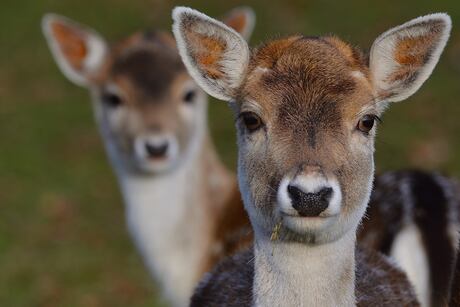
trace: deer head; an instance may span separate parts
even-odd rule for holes
[[[207,99],[205,93],[199,88],[188,74],[179,57],[174,40],[169,33],[157,31],[135,34],[110,47],[101,36],[93,30],[64,17],[48,13],[43,19],[43,31],[56,62],[65,76],[74,83],[89,89],[92,95],[96,118],[110,154],[127,170],[144,173],[163,173],[175,168],[200,146],[206,127]],[[249,39],[254,25],[254,16],[252,10],[245,8],[236,8],[223,19]]]
[[[240,35],[220,22],[189,8],[178,7],[173,12],[173,30],[181,56],[188,70],[198,84],[210,95],[228,102],[235,113],[239,152],[238,176],[243,198],[257,236],[270,237],[274,229],[285,240],[319,243],[331,242],[356,229],[369,200],[374,170],[374,139],[379,118],[389,103],[403,100],[416,92],[432,72],[448,39],[452,22],[447,14],[433,14],[415,19],[381,34],[373,43],[368,60],[359,50],[334,36],[319,37],[293,36],[268,42],[252,51]]]

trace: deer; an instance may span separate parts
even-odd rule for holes
[[[139,32],[111,45],[95,30],[59,15],[47,14],[42,19],[42,29],[52,54],[61,71],[71,82],[87,89],[90,93],[95,117],[107,154],[115,173],[124,199],[128,229],[151,274],[158,282],[166,299],[175,306],[186,306],[197,282],[223,256],[232,253],[251,241],[252,235],[237,186],[235,175],[223,165],[217,154],[211,139],[207,121],[207,97],[188,74],[179,56],[172,34],[160,30]],[[248,39],[254,27],[255,17],[251,8],[241,7],[230,11],[223,20]]]
[[[381,34],[373,43],[368,59],[356,48],[335,36],[318,37],[297,35],[269,41],[252,51],[240,35],[222,23],[202,13],[187,7],[176,7],[173,11],[173,31],[182,60],[197,84],[211,96],[227,102],[235,113],[238,145],[238,184],[254,233],[254,246],[224,260],[202,279],[191,300],[192,306],[418,306],[419,302],[407,277],[392,260],[375,251],[357,247],[356,234],[370,197],[374,173],[374,142],[377,124],[383,112],[390,103],[404,100],[415,93],[432,73],[448,40],[451,28],[451,19],[447,14],[439,13],[419,17]]]
[[[410,238],[408,240],[402,227],[404,221],[408,219],[408,215],[413,215],[413,211],[409,205],[409,200],[415,196],[408,196],[406,190],[417,184],[423,176],[415,172],[404,172],[403,176],[397,173],[387,173],[377,177],[374,188],[375,192],[372,195],[369,216],[365,221],[359,236],[359,240],[372,247],[391,255],[395,252],[401,254],[397,248],[391,248],[395,242],[403,242],[398,244],[404,248],[406,241],[420,243],[416,239]],[[241,211],[241,206],[227,206],[225,210],[218,212],[218,227],[213,235],[217,238],[217,247],[208,252],[212,254],[208,267],[212,267],[223,256],[231,253],[250,241],[250,235],[247,231],[247,222],[246,217]],[[416,267],[410,265],[413,261],[402,259],[400,264],[406,271],[406,262],[412,271],[409,271],[409,279],[414,282],[417,294],[420,293],[425,302],[429,300],[429,288],[431,287],[438,297],[444,297],[438,289],[442,289],[447,279],[444,267],[439,265],[450,259],[451,255],[447,252],[452,251],[451,246],[445,245],[443,249],[446,251],[440,259],[439,254],[440,254],[439,245],[430,244],[424,244],[429,247],[432,246],[436,248],[437,256],[435,257],[427,255],[422,266],[417,263]],[[248,36],[253,26],[252,16],[246,17],[236,10],[232,13],[230,13],[226,19],[226,23],[229,24],[243,32],[243,36]],[[405,215],[395,216],[394,214],[390,217],[399,227],[388,227],[388,223],[379,223],[391,212],[397,212],[403,205],[407,208],[404,211]],[[435,190],[450,185],[444,185],[438,186],[435,182],[440,178],[447,182],[449,179],[433,175],[433,183],[428,186],[428,191]],[[389,202],[381,196],[391,190],[394,202]],[[137,72],[139,78],[150,75],[141,70]],[[429,263],[431,259],[436,259],[438,266],[430,267]],[[437,282],[432,285],[429,282],[428,272]],[[65,46],[73,42],[78,46],[79,41],[74,39],[69,39]],[[240,245],[238,234],[244,234],[243,244]],[[146,233],[143,238],[150,237],[156,235]],[[144,253],[145,257],[153,257],[152,253]],[[398,240],[398,238],[404,236],[407,241]],[[439,273],[443,274],[442,278],[435,278]],[[60,60],[65,66],[66,58]],[[238,195],[233,196],[238,204]],[[60,59],[59,48],[56,59]],[[399,263],[399,255],[394,255]],[[80,30],[84,27],[80,26],[75,27]],[[445,208],[453,208],[454,206],[449,205]],[[60,16],[60,20],[68,20]],[[416,210],[424,210],[423,206]],[[229,228],[231,230],[229,234],[226,233]],[[224,245],[218,242],[224,240]],[[146,262],[155,261],[154,258]],[[75,26],[76,22],[70,22]],[[454,194],[445,191],[449,195]],[[71,75],[72,71],[70,68],[69,72]],[[149,35],[149,33],[144,33],[144,35]],[[438,237],[433,239],[438,241]],[[406,188],[398,189],[403,186]],[[425,176],[431,176],[429,173]],[[439,304],[433,304],[435,307]],[[136,223],[137,219],[132,222]],[[250,10],[247,14],[251,14]],[[93,34],[95,30],[91,30]],[[242,229],[238,229],[241,225]],[[421,282],[417,281],[421,278]],[[118,99],[113,97],[111,99]],[[216,250],[220,252],[215,253]]]

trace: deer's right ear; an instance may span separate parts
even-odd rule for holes
[[[107,53],[107,45],[100,35],[94,31],[76,23],[67,18],[53,14],[46,14],[42,20],[42,30],[46,39],[52,54],[60,69],[66,77],[77,85],[84,86],[88,86],[88,76],[100,67]]]
[[[190,74],[194,79],[209,95],[222,100],[229,101],[235,98],[236,91],[241,85],[244,80],[249,61],[249,48],[244,38],[234,30],[220,22],[192,9],[183,7],[176,7],[173,11],[173,20],[174,18],[173,30],[181,57]]]

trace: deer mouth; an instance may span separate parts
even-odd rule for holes
[[[134,157],[139,168],[144,171],[152,173],[160,173],[168,171],[175,167],[179,154],[179,146],[175,136],[168,134],[155,134],[153,135],[144,135],[136,138],[134,144]]]
[[[321,214],[317,216],[304,216],[294,213],[286,212],[282,212],[281,210],[281,216],[282,214],[283,218],[289,218],[303,220],[325,220],[331,218],[333,218],[339,216],[339,214]]]
[[[336,223],[339,219],[340,214],[324,215],[319,216],[311,217],[302,216],[289,213],[280,212],[280,217],[282,222],[285,227],[296,233],[302,234],[303,233],[320,232],[328,229]]]

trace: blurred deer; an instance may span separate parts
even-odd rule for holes
[[[415,93],[428,78],[436,65],[449,37],[452,22],[447,14],[433,14],[417,18],[380,35],[372,45],[368,62],[360,51],[335,36],[311,37],[298,35],[271,41],[252,51],[240,35],[220,22],[192,9],[180,7],[173,11],[173,29],[181,57],[196,82],[210,95],[228,102],[235,113],[239,148],[238,179],[245,206],[254,230],[255,238],[254,247],[224,261],[201,283],[192,299],[192,306],[400,306],[417,306],[418,302],[406,277],[393,263],[379,253],[356,249],[356,232],[370,198],[374,173],[374,141],[377,121],[389,103],[403,100]]]
[[[233,252],[250,240],[252,234],[241,201],[234,175],[226,169],[218,158],[210,137],[207,121],[207,97],[188,74],[180,58],[172,35],[166,32],[156,31],[135,34],[111,46],[95,31],[61,16],[50,14],[43,17],[43,31],[55,60],[64,75],[72,82],[89,90],[96,120],[108,155],[117,176],[126,205],[126,217],[129,230],[149,269],[162,287],[167,298],[176,306],[186,306],[195,285],[204,272],[208,271],[218,259]],[[223,20],[248,39],[253,29],[255,17],[251,9],[239,8],[231,11]]]

